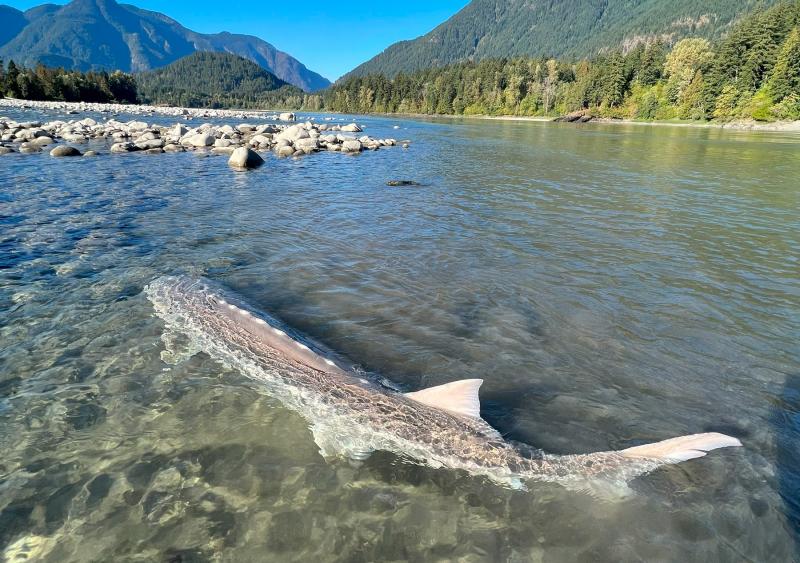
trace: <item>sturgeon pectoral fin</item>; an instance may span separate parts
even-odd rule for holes
[[[187,360],[202,351],[201,347],[197,342],[190,339],[183,333],[177,331],[167,326],[161,336],[161,339],[164,345],[164,350],[159,354],[163,362],[170,365],[177,365]]]
[[[479,379],[468,379],[453,382],[405,394],[405,397],[426,405],[460,415],[480,418],[480,405],[478,391],[483,381]]]
[[[372,454],[373,450],[367,447],[362,447],[354,443],[350,444],[339,439],[336,432],[321,425],[316,424],[311,427],[311,429],[315,443],[319,446],[321,455],[327,460],[338,458],[343,458],[354,461],[364,461]]]

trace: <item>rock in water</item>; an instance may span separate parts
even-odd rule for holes
[[[292,146],[290,145],[286,145],[278,147],[277,153],[279,157],[288,157],[293,155],[294,154],[294,150]]]
[[[345,140],[342,144],[342,152],[360,152],[363,148],[361,142],[357,140]]]
[[[391,180],[387,182],[387,186],[393,187],[408,186],[420,186],[421,184],[415,181],[411,180]]]
[[[362,128],[357,125],[358,124],[352,123],[351,124],[345,125],[341,127],[341,131],[346,132],[362,132]]]
[[[283,130],[277,135],[276,140],[283,140],[294,141],[305,138],[309,138],[310,136],[307,130],[301,125],[294,125]]]
[[[115,153],[121,153],[130,152],[135,149],[135,145],[133,143],[121,142],[113,144],[110,148],[110,152]]]
[[[176,124],[170,131],[170,135],[177,138],[181,138],[188,133],[188,129],[180,124]]]
[[[207,147],[213,145],[215,141],[215,137],[213,135],[205,134],[198,134],[187,138],[189,139],[182,140],[182,144],[187,144],[187,145],[199,148]]]
[[[250,169],[260,167],[265,161],[254,151],[245,147],[239,147],[233,151],[228,162],[229,165],[235,168],[242,169]]]
[[[82,153],[77,149],[73,147],[65,145],[61,145],[56,147],[50,151],[50,155],[56,157],[77,156],[81,156]]]

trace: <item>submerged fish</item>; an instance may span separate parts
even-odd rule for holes
[[[560,456],[544,454],[537,456],[524,455],[481,418],[478,392],[482,379],[467,379],[404,394],[369,380],[321,346],[306,340],[266,314],[258,313],[208,280],[182,277],[160,277],[147,286],[144,291],[169,329],[189,336],[193,351],[201,351],[263,384],[265,391],[307,419],[322,456],[364,459],[374,450],[389,451],[429,466],[466,470],[505,485],[522,486],[530,480],[571,483],[599,480],[622,483],[659,467],[703,456],[717,448],[742,446],[738,439],[718,433],[695,434],[615,451]]]

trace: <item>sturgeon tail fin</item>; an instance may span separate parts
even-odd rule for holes
[[[688,460],[705,456],[709,452],[716,449],[728,447],[738,447],[743,446],[738,439],[722,434],[712,432],[678,437],[650,444],[629,448],[618,452],[626,457],[636,459],[647,459],[663,464],[673,464]]]

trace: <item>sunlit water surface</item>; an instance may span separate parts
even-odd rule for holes
[[[800,143],[795,136],[675,128],[473,121],[422,121],[364,118],[367,134],[412,139],[412,146],[359,155],[319,154],[298,160],[270,158],[258,172],[236,173],[217,156],[130,154],[59,160],[45,154],[0,156],[0,551],[7,560],[80,561],[787,561],[797,557],[800,410]],[[482,415],[508,438],[560,454],[615,449],[687,433],[715,430],[738,436],[746,447],[726,450],[636,480],[624,498],[602,498],[534,482],[529,491],[507,490],[464,473],[420,467],[381,452],[359,465],[322,460],[305,420],[264,395],[257,384],[202,354],[171,366],[163,362],[162,324],[141,289],[158,275],[182,272],[209,276],[361,365],[409,390],[463,378],[483,378]],[[416,179],[421,187],[387,188],[388,179]]]

